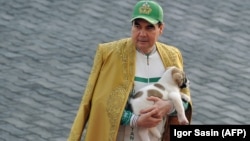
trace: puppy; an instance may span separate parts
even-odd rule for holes
[[[187,101],[190,101],[190,98],[186,95],[181,93],[179,89],[185,88],[189,86],[189,81],[186,77],[185,73],[176,67],[172,66],[167,68],[163,75],[159,80],[158,82],[147,86],[141,89],[130,99],[130,103],[134,114],[138,115],[140,114],[140,110],[147,108],[153,105],[155,103],[152,101],[147,100],[148,97],[153,96],[160,98],[164,100],[171,100],[173,103],[175,110],[176,108],[178,120],[181,125],[185,125],[189,123],[185,115],[184,107],[183,106],[182,102],[182,98]],[[138,128],[138,133],[142,141],[150,141],[150,139],[148,133],[151,132],[152,134],[158,138],[161,138],[161,134],[157,127],[153,127],[155,128],[144,129],[146,128]]]

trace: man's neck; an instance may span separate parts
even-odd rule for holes
[[[136,50],[141,53],[148,56],[149,55],[154,54],[152,53],[156,52],[156,47],[154,44],[154,46],[148,49],[144,49],[144,50],[140,48],[136,47]]]

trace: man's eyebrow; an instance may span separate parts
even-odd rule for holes
[[[149,24],[145,27],[152,28],[156,27],[152,24]],[[134,25],[140,25],[140,23],[139,22],[135,20],[134,23]]]
[[[148,25],[146,26],[152,28],[156,27],[152,24],[150,24]]]
[[[139,22],[138,21],[134,21],[134,22],[135,25],[139,25]]]

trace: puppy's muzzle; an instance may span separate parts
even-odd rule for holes
[[[181,86],[180,87],[181,89],[186,88],[188,87],[188,83],[189,83],[187,78],[186,75],[183,79],[183,82]]]

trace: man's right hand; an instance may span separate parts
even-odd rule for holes
[[[137,120],[137,126],[141,127],[150,128],[157,126],[162,120],[162,117],[158,117],[154,116],[157,115],[158,109],[157,107],[153,106],[146,110],[142,113],[141,114]]]

